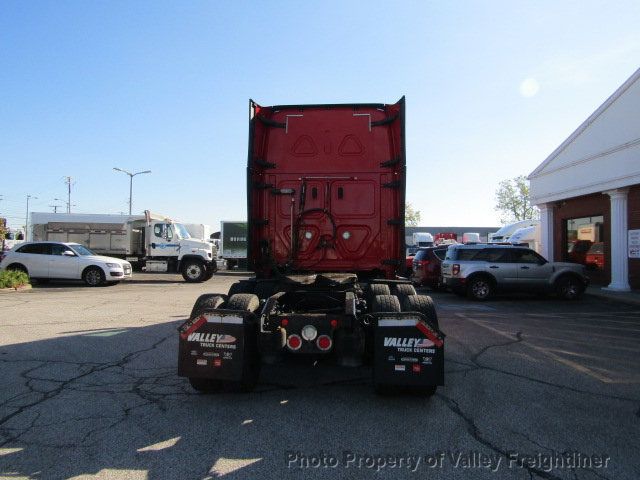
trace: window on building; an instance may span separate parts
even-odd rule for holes
[[[603,271],[605,267],[604,244],[604,219],[602,215],[596,216],[566,219],[566,235],[567,243],[565,253],[565,259],[568,261],[585,265],[588,269],[596,271]]]

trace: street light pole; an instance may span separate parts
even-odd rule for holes
[[[133,177],[137,175],[143,174],[152,173],[150,170],[137,172],[136,173],[132,173],[123,169],[118,168],[113,166],[113,170],[122,172],[123,173],[127,174],[130,178],[130,186],[129,207],[129,215],[133,214],[132,213],[132,187]]]
[[[27,194],[26,210],[25,227],[25,232],[24,237],[26,242],[28,240],[28,236],[29,218],[28,220],[29,214],[29,201],[31,198],[36,199],[38,199],[38,197]]]

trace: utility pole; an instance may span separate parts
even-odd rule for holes
[[[143,174],[152,173],[150,170],[133,173],[126,171],[126,170],[115,167],[113,167],[113,170],[122,172],[123,173],[127,174],[130,178],[130,186],[129,207],[129,215],[133,214],[132,213],[132,185],[133,177],[137,175]]]
[[[75,204],[69,204],[69,203],[62,199],[56,198],[54,198],[54,201],[58,201],[63,202],[66,206],[67,213],[70,213],[70,207],[74,206],[78,206]],[[52,205],[50,205],[50,207],[55,207]],[[60,205],[57,207],[61,207]],[[58,212],[53,212],[56,213]]]
[[[49,207],[54,209],[54,212],[52,213],[58,213],[56,209],[61,207],[61,205],[49,205]]]
[[[38,197],[27,194],[26,199],[26,209],[25,228],[24,237],[25,241],[28,241],[28,237],[29,217],[29,201],[31,198],[36,199],[38,199]]]
[[[72,178],[71,176],[67,176],[63,178],[65,178],[65,182],[67,185],[68,192],[67,207],[67,213],[71,213],[71,190]]]

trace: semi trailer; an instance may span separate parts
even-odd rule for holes
[[[150,272],[181,273],[186,282],[201,282],[210,279],[217,269],[215,248],[210,242],[192,239],[184,225],[161,215],[153,214],[147,210],[144,215],[73,214],[35,212],[31,213],[32,235],[33,241],[49,241],[72,242],[81,244],[98,254],[125,259],[131,263],[134,269]]]
[[[405,97],[393,104],[287,105],[264,107],[250,100],[249,142],[247,172],[248,244],[248,266],[256,276],[234,283],[228,292],[202,294],[195,302],[190,317],[179,328],[178,374],[188,378],[194,389],[205,392],[233,389],[249,392],[257,385],[261,364],[301,359],[332,362],[347,368],[369,364],[376,392],[415,390],[431,396],[444,381],[444,333],[440,330],[435,307],[430,297],[417,294],[410,282],[398,276],[404,265],[404,219],[406,164],[405,159]]]

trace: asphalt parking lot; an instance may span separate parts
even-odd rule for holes
[[[201,395],[192,390],[185,379],[177,376],[177,327],[188,315],[196,297],[201,293],[223,291],[240,276],[218,275],[205,284],[187,284],[175,276],[137,274],[135,281],[103,289],[55,283],[22,293],[0,293],[0,478],[84,479],[93,478],[169,479],[258,478],[449,478],[640,479],[640,309],[589,297],[570,303],[542,297],[510,297],[477,304],[447,293],[434,293],[442,328],[446,334],[446,385],[433,397],[378,397],[373,393],[368,368],[342,369],[320,365],[271,366],[264,369],[258,389],[250,394]]]

